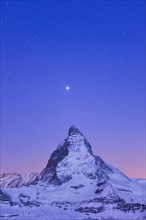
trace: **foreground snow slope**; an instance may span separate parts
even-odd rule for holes
[[[64,140],[52,154],[46,166],[40,174],[31,183],[26,186],[23,186],[19,188],[2,188],[0,192],[1,210],[1,219],[18,219],[57,220],[86,219],[113,219],[118,220],[146,219],[146,200],[145,189],[146,183],[144,179],[140,180],[129,178],[117,169],[108,164],[99,157],[94,155],[90,145],[84,136],[76,127],[72,126],[69,130],[67,138]]]

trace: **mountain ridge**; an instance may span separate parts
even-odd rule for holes
[[[98,220],[111,219],[117,220],[134,219],[144,220],[145,218],[146,205],[145,192],[146,183],[144,179],[139,180],[128,177],[116,168],[105,162],[102,158],[94,155],[91,146],[83,134],[75,126],[71,126],[68,132],[68,136],[64,140],[51,155],[44,169],[29,183],[25,186],[13,189],[9,188],[2,188],[0,191],[0,201],[3,207],[13,207],[14,211],[17,205],[20,207],[18,216],[23,215],[24,220],[28,218],[26,213],[30,213],[29,219],[32,220],[36,218],[41,220],[55,209],[60,219],[64,220],[65,219],[94,219]],[[52,215],[52,219],[57,220],[56,215]],[[26,214],[21,213],[25,206]],[[5,218],[6,216],[6,212],[4,212]]]
[[[24,174],[16,173],[17,172],[13,173],[12,172],[10,173],[2,173],[0,176],[0,188],[15,188],[28,185],[29,184],[34,181],[34,180],[38,174],[38,173],[33,172],[28,174]]]

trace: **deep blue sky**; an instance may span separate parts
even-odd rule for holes
[[[1,0],[1,7],[1,84],[2,88],[1,105],[2,124],[1,129],[1,158],[2,172],[16,171],[22,173],[34,171],[42,171],[50,155],[62,139],[66,137],[69,126],[75,124],[85,135],[91,144],[94,152],[110,163],[116,166],[129,176],[138,177],[144,177],[144,139],[145,87],[144,81],[145,73],[145,1],[77,1],[27,1]],[[65,86],[70,86],[70,91],[65,90]]]

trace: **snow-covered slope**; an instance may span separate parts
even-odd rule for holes
[[[67,138],[62,142],[52,154],[46,166],[40,174],[26,187],[22,187],[13,189],[9,188],[2,189],[0,192],[2,211],[1,218],[26,219],[36,219],[40,220],[44,219],[48,220],[69,219],[67,220],[78,219],[86,220],[89,219],[109,219],[121,220],[130,219],[146,219],[145,211],[146,209],[146,198],[145,189],[146,183],[144,179],[140,180],[129,178],[117,169],[108,164],[99,157],[94,155],[90,145],[84,136],[74,125],[69,130]]]
[[[25,174],[23,175],[16,173],[4,173],[0,175],[0,187],[3,188],[12,188],[21,187],[21,186],[30,184],[33,180],[37,177],[38,173],[33,173],[35,172],[29,174]]]

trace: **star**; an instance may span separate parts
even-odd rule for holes
[[[71,89],[69,88],[71,87],[67,86],[64,88],[68,91]]]

